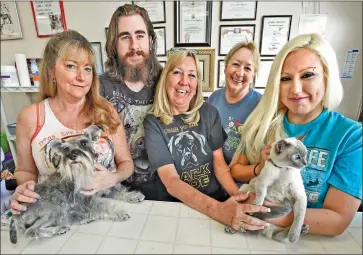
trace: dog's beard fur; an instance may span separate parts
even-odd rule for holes
[[[123,57],[119,60],[119,73],[122,75],[123,79],[132,82],[138,82],[140,81],[144,83],[147,83],[149,78],[149,74],[152,66],[152,58],[149,54],[145,54],[145,52],[143,51],[133,51],[129,52]],[[144,59],[141,63],[137,64],[128,64],[127,62],[127,58],[132,56],[135,54],[140,55],[144,57]]]

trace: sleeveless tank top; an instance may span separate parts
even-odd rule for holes
[[[44,100],[45,112],[45,119],[43,127],[39,125],[39,103],[37,106],[37,128],[32,139],[31,146],[33,158],[36,166],[39,172],[38,178],[38,182],[41,182],[48,178],[48,176],[57,171],[51,162],[53,162],[45,152],[45,147],[50,140],[57,138],[67,140],[72,139],[84,133],[86,129],[78,130],[70,129],[62,124],[56,117],[51,109],[48,98]],[[112,140],[107,137],[101,137],[97,142],[95,147],[96,153],[96,162],[101,164],[112,171],[116,171],[116,165],[114,160],[115,152]]]

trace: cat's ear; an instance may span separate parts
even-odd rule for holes
[[[301,135],[295,138],[298,140],[303,141],[304,139],[307,135],[307,133]]]
[[[276,144],[276,150],[277,154],[280,154],[285,148],[289,146],[288,142],[287,142],[283,139],[279,141]]]

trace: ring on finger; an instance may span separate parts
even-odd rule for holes
[[[245,222],[242,222],[240,229],[242,232],[246,232],[247,230],[245,228]]]

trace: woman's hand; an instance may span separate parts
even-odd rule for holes
[[[22,211],[26,211],[27,207],[23,205],[19,204],[22,202],[30,203],[34,203],[39,199],[39,195],[38,194],[34,192],[35,185],[35,181],[29,181],[17,186],[17,187],[13,195],[12,196],[12,200],[10,205],[12,213],[15,214],[19,214],[21,210]]]
[[[270,153],[271,148],[272,148],[271,144],[268,144],[270,145],[266,145],[263,149],[262,147],[261,154],[261,159],[260,163],[256,169],[256,172],[258,176],[264,166],[266,160],[268,160]]]
[[[249,193],[239,191],[236,195],[232,196],[226,201],[220,204],[220,208],[219,211],[221,216],[228,218],[229,223],[227,225],[231,226],[233,229],[238,230],[246,231],[247,230],[257,230],[264,229],[270,225],[266,222],[248,215],[247,213],[258,212],[268,212],[271,210],[263,206],[258,206],[250,204],[246,204],[240,203],[248,199]]]
[[[95,170],[93,173],[93,178],[92,180],[87,187],[87,190],[79,191],[84,195],[88,195],[86,196],[92,195],[101,190],[114,186],[116,183],[116,178],[115,174],[106,168],[102,165],[96,162],[95,166]]]

